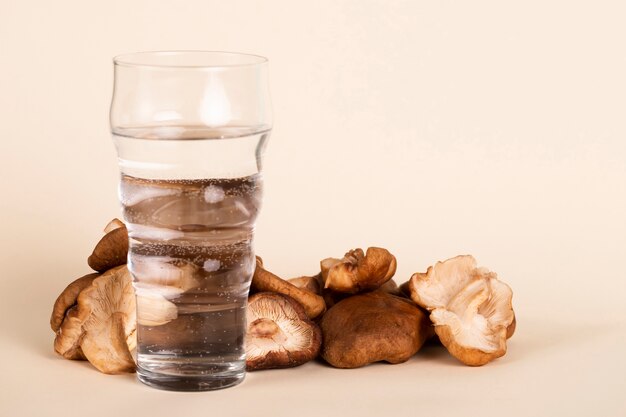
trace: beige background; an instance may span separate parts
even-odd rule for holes
[[[219,416],[422,415],[625,416],[626,278],[623,265],[626,254],[626,72],[624,2],[523,1],[264,1],[0,1],[0,117],[2,122],[0,284],[0,416],[82,415]],[[108,133],[108,110],[112,81],[112,55],[154,49],[200,49],[251,52],[269,56],[275,125],[266,159],[265,207],[258,223],[257,249],[271,267],[284,276],[316,272],[320,258],[341,255],[352,246],[387,246],[399,259],[397,283],[438,260],[470,252],[512,286],[519,325],[506,357],[479,369],[461,366],[440,348],[429,347],[402,366],[377,365],[355,370],[336,370],[313,362],[298,369],[252,373],[240,387],[219,392],[195,394],[161,392],[144,387],[131,376],[104,376],[83,363],[63,361],[53,353],[48,317],[54,298],[70,280],[89,271],[85,261],[106,222],[118,214],[116,155]]]

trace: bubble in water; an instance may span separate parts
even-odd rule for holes
[[[210,185],[205,188],[204,195],[204,200],[208,203],[212,204],[220,202],[224,200],[225,194],[224,190],[222,187],[215,185]]]
[[[205,260],[203,265],[203,269],[208,272],[214,272],[220,269],[221,263],[219,260],[213,259],[208,259],[206,260]]]

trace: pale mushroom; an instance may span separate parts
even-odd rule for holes
[[[313,293],[318,295],[322,294],[322,287],[320,283],[321,278],[319,274],[314,276],[305,276],[289,279],[288,282],[299,288],[307,290]]]
[[[93,280],[92,285],[83,290],[78,297],[78,306],[77,319],[81,321],[84,332],[80,345],[83,353],[90,363],[103,373],[113,374],[125,372],[134,372],[135,364],[130,351],[133,347],[136,327],[135,301],[130,274],[125,265],[110,270]]]
[[[315,358],[319,353],[321,342],[321,331],[307,316],[302,306],[292,298],[281,294],[265,292],[261,292],[250,297],[248,302],[247,315],[248,327],[246,337],[246,365],[248,370],[254,370],[291,367],[298,366]]]
[[[178,308],[171,300],[176,298],[188,291],[199,286],[200,282],[198,277],[199,267],[192,263],[166,257],[148,256],[135,256],[132,260],[132,269],[135,280],[134,284],[137,300],[137,319],[139,324],[152,327],[167,324],[178,317]]]
[[[452,355],[467,365],[480,366],[505,354],[507,335],[512,335],[514,328],[514,313],[512,307],[512,291],[506,284],[498,280],[496,274],[484,268],[477,268],[475,259],[470,256],[458,256],[429,268],[426,273],[417,273],[412,276],[409,285],[411,297],[416,303],[430,311],[430,318],[435,326],[435,331],[442,343]]]
[[[432,326],[426,315],[410,300],[392,295],[383,291],[377,291],[352,296],[340,301],[326,312],[320,322],[323,338],[322,358],[334,367],[343,368],[354,368],[381,361],[394,364],[406,361],[418,351],[426,340],[432,335]]]
[[[396,259],[388,250],[382,248],[370,247],[365,253],[359,248],[347,252],[342,259],[332,258],[323,259],[320,264],[325,288],[338,292],[347,293],[357,293],[363,291],[368,291],[376,289],[392,278],[395,273],[397,264]]]

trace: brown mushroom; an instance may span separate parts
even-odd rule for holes
[[[96,271],[101,272],[126,263],[129,246],[127,229],[125,225],[118,225],[122,222],[114,218],[106,227],[105,231],[109,230],[97,244],[88,259],[88,265]]]
[[[321,355],[332,366],[340,368],[354,368],[380,361],[385,361],[393,364],[405,362],[419,350],[432,331],[430,322],[425,314],[409,300],[380,291],[369,292],[344,299],[328,310],[322,318],[320,324],[323,336],[323,345]]]
[[[68,285],[57,298],[54,304],[50,320],[50,324],[53,331],[57,332],[60,328],[66,316],[66,312],[75,305],[79,294],[83,289],[91,285],[94,279],[100,275],[97,273],[91,273],[77,279]]]
[[[320,264],[324,283],[324,287],[337,292],[348,293],[357,293],[363,291],[368,291],[376,289],[392,278],[396,270],[396,259],[390,252],[383,248],[369,247],[365,253],[359,248],[347,252],[342,259],[330,258],[322,260]]]
[[[321,331],[307,316],[302,306],[292,298],[281,294],[265,292],[261,292],[250,297],[248,302],[247,315],[248,328],[246,338],[246,364],[247,370],[255,370],[292,367],[301,365],[315,358],[319,353],[321,342]]]
[[[256,266],[252,281],[252,285],[253,289],[259,292],[274,292],[292,297],[303,306],[306,313],[309,318],[316,318],[326,310],[326,306],[323,297],[305,289],[300,288],[284,280],[263,268],[263,260],[257,256],[256,259]]]
[[[67,310],[63,321],[57,330],[54,342],[54,347],[55,351],[66,359],[75,360],[84,360],[86,359],[80,347],[83,335],[82,322],[77,316],[77,306],[74,306]]]
[[[134,345],[136,325],[135,300],[130,274],[125,265],[111,269],[92,281],[92,285],[81,292],[78,297],[76,318],[81,321],[84,333],[80,345],[83,353],[90,363],[103,373],[113,374],[125,372],[133,372],[135,368],[134,361],[130,352]]]
[[[511,302],[513,293],[508,286],[497,279],[497,275],[484,268],[478,268],[473,257],[467,255],[456,257],[429,267],[426,273],[416,273],[412,277],[409,285],[412,299],[417,303],[431,312],[430,316],[440,340],[452,355],[467,365],[480,366],[505,354],[507,335],[512,335],[514,328],[514,315]]]

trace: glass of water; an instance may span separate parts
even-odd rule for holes
[[[139,380],[150,386],[167,390],[198,391],[225,388],[241,383],[245,375],[246,302],[255,263],[253,243],[254,226],[261,203],[262,190],[261,167],[263,151],[271,130],[271,112],[267,78],[267,60],[259,56],[224,52],[173,51],[135,53],[114,57],[114,89],[110,115],[111,127],[121,173],[119,196],[130,240],[128,265],[137,297],[137,372]]]

